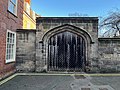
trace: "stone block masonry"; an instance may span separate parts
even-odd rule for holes
[[[98,47],[98,26],[98,18],[96,17],[39,17],[41,18],[37,18],[37,30],[35,31],[30,30],[24,31],[26,30],[21,30],[17,31],[17,63],[16,61],[17,69],[18,71],[31,72],[35,71],[37,72],[46,71],[50,71],[49,66],[50,61],[49,63],[48,57],[50,57],[48,52],[49,48],[48,42],[51,37],[63,32],[70,32],[75,34],[79,36],[85,40],[85,46],[83,47],[87,48],[83,51],[85,55],[83,64],[77,64],[82,66],[83,71],[89,70],[87,69],[90,68],[91,63],[91,59],[96,58],[98,54],[97,55]],[[59,71],[60,70],[61,70],[59,65],[57,66],[54,66],[54,68]],[[25,41],[20,38],[20,36],[23,36],[23,39],[28,39],[28,42]],[[70,66],[71,69],[65,68],[63,69],[66,70],[72,70],[72,68],[72,66]],[[78,57],[81,61],[82,61],[82,57]],[[73,69],[77,69],[76,65]],[[28,33],[28,37],[26,35],[25,33]],[[56,67],[57,67],[59,66],[59,69],[55,68]],[[66,65],[69,64],[67,61]],[[56,64],[56,59],[55,62]],[[60,64],[61,62],[58,63]],[[65,66],[61,67],[62,68]],[[35,43],[34,41],[35,39]],[[64,62],[63,60],[62,62]],[[52,54],[52,51],[51,52]],[[76,60],[77,62],[77,59]]]
[[[17,59],[16,63],[16,67],[18,71],[25,72],[39,72],[48,71],[46,72],[53,71],[75,71],[80,72],[80,71],[92,73],[113,73],[120,72],[120,38],[98,38],[98,18],[94,17],[39,17],[41,18],[37,18],[37,30],[18,30],[17,33],[17,55],[16,59]],[[71,33],[70,36],[67,34],[65,33]],[[69,63],[73,63],[75,65],[73,65]],[[71,36],[74,34],[74,37]],[[81,41],[84,40],[84,43]],[[62,48],[62,50],[60,49],[58,48]],[[78,38],[81,37],[82,39]],[[83,47],[84,49],[80,48]],[[67,39],[64,38],[67,37]],[[60,46],[64,45],[63,46],[63,47]],[[73,52],[70,51],[73,50]]]
[[[22,72],[34,72],[35,70],[36,63],[35,65],[36,61],[36,30],[24,30],[20,29],[18,30],[17,31],[17,47],[16,54],[17,52],[16,56],[17,60],[16,61],[16,67],[17,71]]]
[[[105,73],[116,72],[120,72],[120,38],[98,38],[98,42],[99,40],[98,45],[98,53],[97,64],[95,59],[93,62],[94,62],[93,64],[93,68],[97,66],[98,70],[98,72]]]

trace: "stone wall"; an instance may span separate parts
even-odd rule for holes
[[[36,31],[34,30],[19,30],[21,29],[17,30],[17,49],[16,54],[17,52],[16,56],[17,60],[16,61],[16,67],[17,71],[22,72],[34,72],[35,70],[35,66],[36,54],[36,50],[35,48],[36,44],[35,46],[36,36]]]
[[[74,17],[57,17],[59,18],[53,17],[39,17],[41,18],[37,18],[37,30],[17,30],[17,51],[16,60],[17,58],[16,65],[17,71],[24,72],[31,72],[35,71],[37,72],[48,71],[48,42],[49,38],[58,33],[60,33],[66,31],[66,30],[70,32],[74,33],[83,37],[84,39],[85,37],[86,47],[86,63],[87,63],[85,67],[86,71],[92,70],[92,62],[98,58],[98,26],[98,18],[94,17]]]
[[[87,45],[86,43],[87,50],[86,51],[87,63],[85,67],[86,71],[86,72],[93,73],[111,73],[120,72],[120,38],[98,38],[98,22],[97,24],[98,20],[97,18],[92,18],[88,17],[84,18],[79,18],[77,17],[71,18],[63,17],[61,18],[57,17],[59,18],[52,17],[54,18],[46,17],[45,17],[41,18],[41,17],[37,19],[37,30],[17,30],[17,54],[16,59],[17,57],[16,66],[16,67],[18,71],[31,72],[35,71],[36,72],[49,71],[47,70],[48,65],[47,60],[48,62],[48,41],[50,37],[57,34],[57,33],[64,32],[67,28],[67,31],[69,31],[81,36],[85,37]]]
[[[98,18],[96,17],[41,17],[36,19],[37,23],[36,42],[36,71],[39,72],[44,71],[42,70],[47,70],[48,50],[48,42],[44,40],[48,40],[50,36],[51,36],[60,32],[60,30],[62,31],[66,30],[63,28],[69,29],[73,32],[75,32],[77,34],[81,34],[86,37],[90,36],[89,37],[90,40],[91,38],[91,42],[89,39],[87,43],[87,44],[86,48],[87,46],[87,52],[86,50],[87,57],[86,55],[87,59],[87,66],[88,64],[87,69],[90,65],[91,67],[91,60],[98,57],[97,50],[98,52]],[[86,36],[86,34],[87,32],[88,36]]]
[[[98,41],[99,39],[98,55],[99,55],[98,58],[97,57],[94,61],[93,59],[92,66],[92,71],[94,72],[98,71],[96,72],[101,72],[103,73],[108,72],[106,73],[115,72],[120,72],[120,38],[99,38]]]

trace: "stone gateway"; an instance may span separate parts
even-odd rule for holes
[[[38,18],[37,19],[37,30],[20,30],[22,29],[17,30],[17,54],[16,59],[17,59],[16,63],[16,67],[18,71],[25,72],[37,72],[48,71],[46,72],[53,71],[65,71],[69,72],[70,71],[74,72],[74,71],[78,72],[82,71],[87,72],[108,72],[117,71],[117,73],[120,69],[120,64],[119,60],[116,60],[114,56],[111,58],[115,59],[117,63],[116,68],[115,65],[111,59],[106,59],[105,56],[110,55],[103,49],[107,47],[108,48],[111,43],[115,48],[114,44],[120,39],[114,40],[115,39],[110,40],[102,38],[101,39],[99,38],[98,40],[98,18],[96,17],[40,17]],[[109,41],[111,42],[106,43],[105,40]],[[120,47],[117,44],[116,48]],[[114,52],[110,54],[113,55],[115,54]]]

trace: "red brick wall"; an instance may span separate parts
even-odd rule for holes
[[[5,76],[9,74],[11,73],[9,72],[14,72],[15,70],[15,62],[14,62],[7,64],[5,63],[6,47],[6,33],[7,29],[11,30],[15,32],[17,28],[18,29],[22,29],[23,23],[22,24],[23,20],[23,1],[25,0],[18,0],[17,9],[17,16],[15,16],[8,11],[8,0],[0,0],[0,78]]]

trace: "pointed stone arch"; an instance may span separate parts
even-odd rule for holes
[[[43,53],[46,55],[43,56],[43,60],[45,63],[45,67],[47,70],[48,72],[49,68],[48,62],[49,64],[48,60],[49,52],[48,53],[49,49],[49,44],[48,44],[51,37],[55,36],[56,35],[61,33],[68,32],[72,33],[83,38],[85,42],[85,48],[86,46],[85,53],[86,57],[85,55],[86,60],[85,58],[86,62],[85,60],[86,63],[83,69],[84,69],[84,72],[86,70],[86,66],[90,65],[89,64],[90,53],[89,55],[90,51],[91,53],[90,49],[90,45],[93,43],[94,43],[92,38],[90,34],[85,30],[75,26],[69,24],[66,24],[59,26],[47,31],[46,34],[45,32],[42,38],[43,47],[45,52]]]
[[[92,36],[84,29],[82,29],[73,25],[67,24],[63,24],[65,25],[58,26],[52,29],[47,31],[48,32],[45,32],[42,38],[43,43],[44,42],[52,36],[61,32],[69,31],[70,32],[80,35],[85,36],[86,40],[88,40],[88,42],[93,43],[94,43]]]

